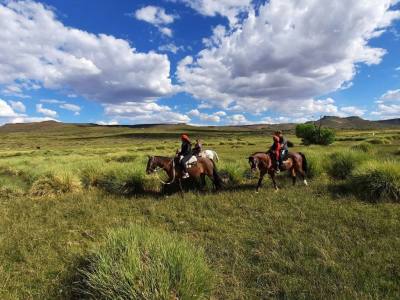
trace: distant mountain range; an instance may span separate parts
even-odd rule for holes
[[[320,120],[307,122],[308,123],[313,123],[319,126],[341,130],[362,130],[371,129],[400,128],[400,118],[385,120],[372,121],[353,116],[344,118],[332,116],[323,116]],[[0,127],[0,133],[13,132],[44,131],[56,131],[69,128],[82,127],[98,127],[102,125],[88,123],[84,124],[64,123],[53,121],[44,121],[46,122],[29,123],[6,124]],[[257,131],[264,130],[271,131],[279,129],[286,131],[293,131],[296,125],[292,123],[286,123],[282,124],[259,124],[249,125],[227,126],[205,126],[200,128],[207,130],[214,131],[223,130],[248,131]],[[115,125],[101,126],[113,128],[117,127],[126,128],[164,130],[170,131],[181,130],[194,130],[199,127],[184,124],[142,124],[138,125]]]

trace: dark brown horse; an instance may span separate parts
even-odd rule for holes
[[[162,182],[165,184],[171,184],[175,182],[179,184],[180,191],[183,192],[182,185],[182,177],[183,173],[176,158],[165,157],[159,156],[149,156],[146,171],[147,175],[156,172],[159,168],[165,171],[169,178],[169,182]],[[216,189],[220,189],[222,185],[222,181],[216,169],[216,167],[213,161],[207,158],[197,157],[197,162],[193,167],[188,168],[188,172],[191,177],[201,180],[202,189],[206,186],[205,177],[207,176],[212,180]]]
[[[275,189],[278,190],[278,187],[276,183],[275,176],[274,161],[269,153],[260,152],[256,152],[248,158],[250,166],[252,171],[260,170],[260,175],[257,186],[256,191],[258,192],[265,174],[269,174],[272,180]],[[290,172],[294,186],[296,183],[296,179],[298,174],[300,174],[302,178],[305,185],[308,185],[306,178],[307,166],[307,162],[306,158],[303,153],[298,153],[294,152],[288,154],[288,158],[283,162],[281,166],[281,170]]]

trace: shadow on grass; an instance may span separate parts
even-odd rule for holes
[[[79,257],[74,261],[65,273],[60,279],[59,284],[53,290],[49,291],[49,299],[77,300],[82,299],[90,299],[89,295],[85,295],[83,291],[87,290],[85,283],[84,277],[80,270],[88,270],[92,267],[89,259],[85,257]]]

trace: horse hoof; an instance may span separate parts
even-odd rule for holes
[[[255,191],[256,194],[260,193],[258,192],[260,191]]]
[[[308,184],[307,180],[304,180],[305,187],[306,186],[308,186]]]

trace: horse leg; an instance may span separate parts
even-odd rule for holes
[[[296,178],[297,180],[296,176],[297,176],[296,172],[294,168],[291,169],[291,174],[293,186],[297,185],[296,184]]]
[[[182,181],[180,177],[178,180],[178,184],[181,196],[184,197],[183,187],[182,186]]]
[[[308,183],[306,179],[306,175],[304,171],[302,170],[300,170],[300,173],[303,179],[304,185],[307,186],[308,186]]]
[[[275,173],[276,172],[273,171],[269,172],[269,173],[272,180],[273,184],[275,190],[278,191],[279,189],[276,182],[275,177]]]
[[[257,194],[259,192],[259,188],[261,187],[263,179],[265,175],[266,174],[262,172],[261,174],[260,172],[260,175],[257,186],[256,191]]]
[[[200,175],[201,186],[201,190],[204,190],[206,186],[205,176],[206,176],[204,173]]]

